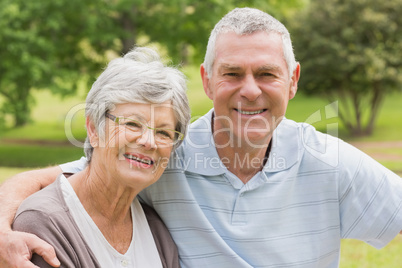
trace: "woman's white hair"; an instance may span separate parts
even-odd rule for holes
[[[269,33],[276,33],[281,36],[283,45],[283,55],[287,65],[290,77],[292,77],[293,73],[297,66],[289,33],[285,26],[279,21],[268,14],[260,10],[252,8],[236,8],[224,16],[215,26],[210,35],[204,60],[204,66],[209,78],[211,78],[213,65],[215,58],[215,51],[216,41],[220,34],[231,32],[233,32],[239,35],[247,35],[262,31]]]
[[[136,47],[129,52],[123,57],[112,60],[94,83],[86,98],[86,106],[85,115],[90,118],[94,124],[100,138],[105,138],[105,113],[115,108],[116,104],[133,103],[138,103],[161,104],[170,101],[177,121],[176,130],[186,135],[188,125],[190,120],[190,110],[188,100],[186,94],[186,78],[180,71],[175,68],[166,66],[162,63],[159,55],[154,49],[143,47]],[[84,150],[88,163],[91,160],[93,149],[87,136]],[[175,147],[179,146],[180,142]]]

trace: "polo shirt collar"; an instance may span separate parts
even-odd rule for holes
[[[300,150],[299,139],[299,129],[296,122],[284,118],[280,123],[278,127],[274,131],[271,147],[271,151],[267,162],[263,169],[265,173],[277,172],[288,169],[297,163],[299,159]]]
[[[212,134],[211,123],[213,112],[212,108],[208,113],[203,116],[190,125],[187,135],[183,143],[179,148],[179,153],[182,157],[181,160],[184,170],[195,173],[207,176],[214,176],[224,174],[228,171],[220,159],[215,146]]]
[[[225,174],[229,172],[220,159],[215,146],[212,133],[211,124],[212,116],[214,111],[212,108],[208,113],[203,116],[190,125],[187,135],[183,143],[178,149],[178,155],[180,155],[182,168],[186,171],[207,176],[215,176]],[[294,165],[298,160],[298,155],[299,149],[297,128],[291,125],[291,120],[284,119],[274,132],[271,150],[267,163],[262,170],[266,173],[276,172],[287,169]]]

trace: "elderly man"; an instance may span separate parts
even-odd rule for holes
[[[267,14],[255,9],[244,8],[231,11],[216,25],[211,34],[201,72],[204,89],[215,108],[191,125],[187,138],[177,150],[162,178],[141,193],[142,201],[153,207],[163,219],[177,244],[182,267],[338,267],[341,238],[360,239],[378,248],[384,246],[402,230],[402,179],[353,147],[336,138],[317,132],[311,125],[297,123],[284,118],[289,100],[295,96],[300,75],[300,66],[295,60],[288,31],[281,23]],[[10,231],[10,225],[16,206],[28,195],[52,182],[60,172],[75,172],[84,168],[85,159],[51,168],[18,175],[3,186],[2,211],[2,235],[0,241],[3,262],[27,268],[30,251],[38,252],[55,265],[53,252],[45,243],[31,236]],[[31,177],[40,178],[28,181]]]

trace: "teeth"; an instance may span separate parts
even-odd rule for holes
[[[253,111],[248,111],[236,110],[240,113],[246,115],[253,115],[258,114],[263,112],[265,110],[261,109],[263,110]]]
[[[150,160],[143,159],[136,157],[132,155],[125,154],[125,157],[129,158],[129,159],[137,161],[143,163],[150,165],[152,164],[152,161]]]

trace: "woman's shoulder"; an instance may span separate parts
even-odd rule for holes
[[[39,191],[33,194],[23,201],[18,209],[16,214],[16,218],[23,213],[29,212],[33,213],[33,212],[41,214],[46,214],[48,215],[58,211],[65,211],[65,206],[62,198],[60,186],[60,177],[55,182],[46,187]]]

